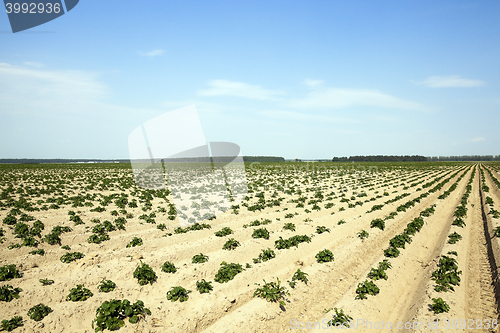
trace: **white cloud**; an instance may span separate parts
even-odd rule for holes
[[[451,144],[454,145],[462,145],[470,143],[474,143],[483,142],[487,140],[483,137],[477,137],[475,138],[467,139],[459,141],[456,141]]]
[[[325,122],[330,123],[355,123],[359,122],[353,119],[314,114],[303,113],[290,111],[264,111],[258,113],[261,115],[266,116],[271,118],[282,119],[297,121],[301,122],[306,121]]]
[[[196,105],[196,108],[200,114],[203,113],[209,114],[212,116],[219,115],[223,115],[227,111],[234,111],[235,108],[224,104],[209,102],[201,100],[191,99],[186,100],[173,100],[163,101],[158,104],[159,107],[163,109],[167,109],[167,111],[171,111],[180,108],[190,105]]]
[[[387,116],[381,115],[375,115],[370,118],[376,121],[385,122],[394,122],[398,120],[398,118],[394,117]]]
[[[427,111],[426,107],[416,102],[402,99],[381,92],[377,90],[359,89],[325,88],[310,91],[305,98],[293,99],[289,101],[288,106],[298,108],[323,108],[336,109],[357,106],[362,106],[379,107],[412,110]]]
[[[83,109],[91,103],[102,100],[109,92],[107,87],[98,81],[98,73],[66,70],[43,70],[25,66],[16,66],[5,63],[0,63],[0,108],[1,112],[19,113],[34,112],[44,112],[43,110],[71,112],[70,110]]]
[[[251,85],[241,82],[225,80],[213,80],[208,83],[211,88],[198,91],[198,95],[203,96],[230,96],[253,99],[261,100],[265,100],[276,99],[276,97],[283,94],[283,93],[279,91],[269,90],[262,88],[261,86]]]
[[[458,75],[453,75],[449,76],[430,76],[425,80],[421,82],[415,82],[415,83],[424,85],[431,88],[436,88],[459,87],[475,87],[482,86],[486,83],[480,80],[466,79]]]
[[[160,49],[156,49],[148,52],[144,52],[140,51],[139,54],[143,56],[154,57],[159,56],[165,53],[165,51]]]
[[[430,108],[417,102],[403,99],[387,94],[377,90],[361,89],[347,89],[331,87],[324,87],[324,80],[305,79],[303,83],[311,89],[304,98],[291,98],[280,97],[286,94],[280,90],[273,90],[265,89],[260,86],[252,85],[243,82],[224,80],[211,80],[208,84],[210,88],[197,91],[199,96],[231,96],[252,99],[278,101],[282,106],[295,108],[308,109],[337,109],[355,106],[363,106],[389,108],[409,110],[430,111]],[[282,112],[290,112],[288,111],[279,111]]]
[[[37,68],[41,68],[44,67],[44,64],[35,62],[24,62],[25,65],[30,66]]]
[[[304,84],[311,88],[314,88],[319,87],[323,85],[324,81],[322,80],[306,79],[304,82]]]

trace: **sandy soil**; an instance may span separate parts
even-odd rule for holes
[[[69,245],[72,251],[82,252],[86,256],[67,265],[58,259],[67,252],[57,245],[39,244],[47,253],[43,256],[28,254],[34,248],[24,247],[9,250],[8,246],[17,242],[8,226],[4,225],[5,241],[0,246],[0,265],[15,264],[22,273],[22,278],[0,282],[22,288],[19,299],[0,303],[0,319],[9,319],[16,315],[23,315],[24,325],[14,332],[93,332],[92,325],[96,310],[105,300],[115,299],[142,300],[153,314],[135,324],[126,323],[120,332],[285,332],[305,329],[307,323],[324,323],[333,318],[333,307],[341,308],[354,320],[375,323],[422,322],[425,326],[437,319],[442,323],[444,319],[498,319],[494,279],[497,272],[490,267],[491,259],[500,247],[499,239],[493,238],[489,244],[487,238],[500,221],[487,214],[490,206],[481,204],[480,175],[477,169],[467,207],[466,227],[462,228],[451,225],[455,208],[459,205],[472,170],[468,169],[455,190],[446,199],[438,199],[467,168],[454,166],[426,170],[405,168],[385,171],[364,181],[360,178],[349,178],[348,174],[319,177],[316,185],[308,175],[300,175],[301,188],[323,186],[324,193],[336,192],[335,200],[320,202],[321,210],[307,213],[295,203],[289,201],[299,196],[280,193],[285,199],[280,206],[253,212],[240,208],[238,216],[229,211],[208,222],[212,228],[180,234],[173,233],[180,223],[168,219],[166,214],[157,212],[157,207],[168,207],[164,200],[156,198],[152,201],[156,224],[165,223],[168,229],[162,232],[153,224],[144,223],[138,217],[144,213],[140,208],[126,208],[135,217],[127,219],[126,230],[109,232],[111,240],[98,244],[87,243],[93,218],[113,221],[110,211],[117,209],[112,202],[103,213],[90,212],[91,207],[64,206],[60,209],[28,213],[45,224],[44,236],[56,225],[70,226],[74,231],[62,234],[62,245]],[[355,299],[357,285],[367,279],[368,272],[382,260],[390,239],[403,232],[408,223],[435,204],[435,213],[424,218],[425,224],[397,258],[391,258],[392,269],[387,270],[388,279],[375,281],[381,292],[364,300]],[[462,272],[460,285],[453,292],[437,293],[430,278],[441,256],[450,251],[456,251],[459,268]],[[284,307],[253,296],[258,283],[276,281],[277,277],[290,293]],[[369,226],[373,219],[386,217],[400,205],[419,196],[459,170],[457,174],[439,190],[431,194],[412,207],[388,220],[384,231]],[[251,266],[226,283],[215,282],[214,277],[223,261]],[[159,279],[151,285],[140,286],[132,274],[141,261],[151,265]],[[289,249],[277,250],[273,246],[279,237],[288,238],[294,235],[309,235],[313,241]],[[93,297],[83,302],[66,301],[69,290],[80,283],[93,292]],[[243,227],[256,219],[268,219],[273,222],[264,226],[270,233],[269,240],[252,238],[252,231],[260,227]],[[169,302],[165,294],[174,286],[182,286],[192,291],[187,302]],[[54,311],[38,323],[28,318],[27,310],[40,303],[50,306]],[[442,297],[450,306],[450,312],[436,315],[430,310],[431,298]],[[348,188],[347,198],[365,191],[366,196],[354,199],[364,203],[349,209],[339,196],[343,188]],[[298,282],[294,289],[287,282],[298,268],[308,274],[308,284]],[[500,191],[485,172],[495,209],[500,210]],[[323,249],[330,249],[336,258],[332,263],[318,263],[314,256]],[[96,287],[102,279],[111,279],[118,287],[110,293],[100,293]],[[266,248],[274,249],[277,258],[256,264],[252,261]],[[196,282],[202,279],[213,282],[213,292],[201,295],[196,289]],[[404,193],[410,195],[367,214],[372,205],[381,204]],[[242,245],[231,251],[221,249],[229,237],[234,237]],[[175,273],[163,273],[160,268],[165,261],[172,261],[179,270]],[[194,265],[190,259],[199,252],[209,256],[208,262]],[[464,239],[455,244],[447,244],[448,234],[458,231]],[[68,216],[70,210],[76,211],[85,224],[75,226]],[[213,233],[228,226],[235,232],[231,236],[217,237]],[[132,237],[141,237],[145,243],[141,246],[126,248]],[[276,183],[268,182],[265,196],[267,201],[276,189]],[[380,328],[357,325],[356,331],[387,331]],[[54,279],[55,283],[44,287],[38,282],[42,278]],[[442,176],[440,180],[428,188],[421,188],[424,183]],[[332,231],[319,234],[315,232],[317,226],[326,226]],[[284,223],[296,224],[296,231],[283,230]],[[362,240],[356,235],[362,230],[369,231],[369,237]],[[78,185],[74,192],[91,193]],[[9,209],[0,211],[0,221],[7,215]],[[324,209],[325,202],[335,203],[333,207]],[[108,195],[117,191],[108,190],[101,193]],[[486,223],[482,215],[483,207],[486,211]],[[295,214],[292,218],[284,218],[289,213]],[[426,331],[412,328],[404,331]],[[314,191],[307,194],[312,200]],[[347,223],[339,225],[341,219]]]

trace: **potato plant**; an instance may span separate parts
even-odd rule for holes
[[[170,273],[174,273],[178,270],[177,269],[174,264],[168,261],[167,261],[162,265],[161,269],[163,272]]]
[[[493,231],[494,237],[500,237],[500,226],[496,227]]]
[[[412,241],[408,234],[402,233],[404,234],[397,235],[390,240],[389,242],[391,247],[398,248],[405,248],[405,244],[408,243],[408,245]]]
[[[237,247],[241,245],[238,241],[233,238],[229,238],[231,239],[227,240],[225,244],[224,244],[222,249],[229,250],[233,250]]]
[[[99,244],[110,239],[109,235],[106,233],[102,233],[104,234],[93,234],[88,237],[87,242],[90,243]]]
[[[431,309],[435,312],[433,313],[437,314],[450,311],[450,306],[441,298],[432,298],[433,303],[431,305]]]
[[[384,220],[394,219],[398,214],[397,212],[391,212],[389,215],[384,218]]]
[[[454,244],[458,242],[458,241],[462,239],[462,236],[456,232],[453,233],[448,236],[448,243],[450,244]]]
[[[201,253],[200,254],[194,255],[192,258],[192,263],[202,263],[207,262],[209,258],[208,256]]]
[[[380,290],[373,281],[370,281],[366,280],[363,282],[358,284],[356,291],[357,296],[355,297],[358,299],[367,299],[366,294],[374,296],[378,294]]]
[[[114,224],[117,230],[126,230],[125,225],[127,222],[126,218],[122,217],[119,217],[114,220]],[[127,218],[129,218],[129,214],[127,214]]]
[[[36,321],[40,321],[50,313],[53,311],[50,307],[41,303],[39,304],[34,306],[30,308],[27,314],[32,320]]]
[[[500,218],[500,212],[494,209],[495,208],[490,208],[490,211],[488,213],[489,215],[493,215],[491,216],[496,219]]]
[[[133,278],[137,278],[139,284],[141,285],[145,285],[149,283],[152,285],[154,281],[155,283],[157,279],[157,278],[156,274],[150,266],[140,261],[140,265],[136,268],[133,274]]]
[[[175,229],[174,228],[174,233],[179,234],[186,233],[190,231],[194,231],[198,230],[209,229],[212,227],[208,224],[202,223],[204,224],[197,223],[195,223],[185,228],[179,227]]]
[[[61,256],[60,261],[64,263],[69,263],[74,261],[78,259],[80,259],[84,257],[84,254],[80,252],[67,252],[65,255]]]
[[[22,320],[23,321],[21,316],[15,316],[9,320],[2,320],[1,325],[2,329],[6,331],[12,331],[16,328],[23,326]]]
[[[61,245],[61,240],[60,235],[63,233],[71,232],[73,230],[69,227],[67,227],[55,226],[49,234],[45,235],[44,239],[48,244],[53,245],[57,245],[55,244]]]
[[[350,323],[353,319],[352,317],[344,313],[343,309],[338,310],[335,306],[335,309],[334,307],[335,313],[330,321],[328,321],[328,326],[331,327],[338,328],[342,328],[347,327],[345,328],[350,328]]]
[[[420,231],[424,224],[423,218],[421,217],[417,217],[409,223],[408,223],[407,227],[404,231],[404,234],[410,235],[414,235],[418,232]]]
[[[66,298],[67,301],[74,301],[72,302],[80,301],[84,301],[93,296],[93,294],[90,290],[86,288],[81,284],[70,290],[70,292]]]
[[[458,270],[458,264],[456,259],[451,257],[446,256],[442,256],[439,261],[438,265],[438,269],[432,273],[432,278],[430,278],[436,282],[435,290],[439,292],[452,290],[453,292],[454,290],[453,286],[459,286],[461,280],[459,276],[462,272]]]
[[[399,249],[392,246],[391,246],[385,250],[384,251],[384,256],[391,258],[395,258],[399,256],[400,252],[400,250]]]
[[[214,279],[216,282],[223,283],[227,282],[233,279],[237,274],[242,272],[243,270],[242,265],[234,263],[229,263],[223,262],[222,261],[221,266],[216,274]]]
[[[165,231],[167,228],[165,224],[163,222],[162,224],[158,224],[157,227],[157,229],[162,230],[160,231]]]
[[[362,231],[357,233],[357,236],[361,239],[363,240],[369,236],[369,234],[366,230],[362,230]]]
[[[116,285],[113,281],[109,280],[102,280],[97,287],[98,290],[105,293],[113,291],[116,287]]]
[[[328,232],[329,234],[330,230],[330,229],[324,226],[317,226],[316,229],[316,233],[321,234],[325,232]]]
[[[19,297],[19,293],[23,290],[20,288],[14,288],[10,285],[4,285],[0,287],[0,301],[9,302],[13,300],[14,299],[18,299]]]
[[[167,292],[167,299],[173,302],[177,301],[178,300],[181,302],[187,301],[189,297],[188,294],[191,293],[191,290],[187,290],[184,288],[180,286],[175,286],[177,287],[172,287],[170,291]]]
[[[269,239],[269,235],[270,237],[268,230],[265,228],[257,228],[259,229],[255,229],[252,234],[252,238],[258,238]]]
[[[54,283],[54,280],[50,280],[46,278],[44,279],[39,279],[39,282],[44,286],[50,285]]]
[[[5,265],[1,267],[0,268],[0,281],[8,281],[15,278],[21,278],[21,275],[17,269],[15,264],[11,264],[9,265]]]
[[[378,266],[380,267],[372,268],[368,274],[368,277],[375,281],[381,279],[387,280],[388,278],[388,277],[385,271],[382,267]]]
[[[321,263],[330,262],[334,261],[334,257],[333,253],[329,250],[328,249],[324,249],[316,254],[315,259],[316,257],[317,262]]]
[[[297,281],[301,281],[307,284],[308,280],[307,276],[309,275],[299,269],[293,274],[291,281],[287,281],[289,284],[291,288],[295,288]]]
[[[244,228],[246,228],[250,226],[258,226],[270,224],[272,221],[269,219],[263,219],[259,220],[255,220],[253,221],[248,225],[243,225]]]
[[[234,232],[228,227],[224,227],[224,228],[216,232],[215,231],[215,236],[219,237],[223,237],[231,234]]]
[[[23,241],[21,245],[22,246],[24,246],[37,247],[39,243],[34,237],[29,236],[24,238],[23,237]]]
[[[428,217],[435,212],[435,205],[432,205],[432,206],[420,212],[420,216],[424,217]]]
[[[85,224],[82,220],[80,216],[76,215],[72,215],[71,217],[70,215],[70,221],[74,222],[74,225],[77,226],[83,224]]]
[[[106,301],[96,310],[96,317],[92,322],[92,328],[97,332],[103,331],[106,329],[111,330],[117,330],[125,325],[124,319],[129,318],[129,322],[133,324],[137,323],[139,320],[147,315],[151,315],[151,311],[145,307],[143,302],[139,300],[132,304],[126,299],[122,300],[114,300]]]
[[[269,249],[263,249],[261,253],[259,254],[258,258],[254,258],[253,261],[254,263],[258,263],[265,262],[276,257],[276,255],[274,251],[272,249],[268,248]]]
[[[311,238],[309,236],[305,235],[295,235],[297,236],[293,236],[288,239],[284,239],[280,236],[278,240],[275,241],[275,248],[278,249],[288,249],[292,247],[293,246],[298,247],[299,244],[303,242],[307,242],[307,243],[311,242]]]
[[[259,286],[255,291],[253,297],[258,297],[263,298],[270,302],[278,302],[282,308],[285,304],[284,297],[290,295],[290,294],[285,287],[281,285],[279,278],[277,278],[277,282],[271,282],[267,283],[264,279],[264,285],[260,286],[257,282],[255,285]]]
[[[7,215],[3,220],[3,223],[7,225],[11,225],[11,226],[16,224],[17,222],[17,218],[15,216],[11,215]]]
[[[372,206],[372,208],[365,213],[370,213],[377,210],[381,210],[382,209],[384,205],[376,205]]]
[[[467,225],[466,224],[462,218],[455,218],[453,222],[452,221],[452,225],[457,226],[462,228]]]
[[[379,262],[379,266],[378,267],[384,270],[386,270],[392,268],[392,266],[390,262],[386,259],[382,260],[384,261]]]
[[[205,281],[203,278],[201,281],[197,281],[196,283],[196,287],[200,294],[204,293],[208,293],[213,290],[212,282],[210,281]]]
[[[372,228],[378,228],[383,231],[385,228],[385,223],[383,219],[378,218],[373,220],[372,219],[370,226]]]
[[[143,245],[143,241],[142,239],[138,237],[134,237],[127,245],[126,247],[128,248],[130,247],[134,247]]]

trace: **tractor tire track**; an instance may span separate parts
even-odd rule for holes
[[[472,274],[468,280],[468,306],[467,319],[497,319],[499,313],[498,302],[499,294],[498,267],[499,254],[498,247],[493,247],[491,236],[492,232],[491,220],[487,214],[488,206],[484,203],[485,195],[480,182],[478,195],[474,196],[475,218],[474,224],[471,231],[472,235],[471,250],[469,258],[469,270]],[[482,330],[488,332],[498,332],[500,329]],[[485,176],[488,184],[489,175],[485,173]],[[479,181],[480,179],[480,173],[478,172]]]

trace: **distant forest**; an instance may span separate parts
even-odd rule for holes
[[[94,159],[0,159],[0,164],[30,164],[53,163],[117,163],[130,163],[129,159],[106,160]],[[266,156],[244,156],[243,158],[244,162],[285,162],[285,159],[282,157]],[[183,161],[180,158],[179,161]]]
[[[35,164],[48,163],[52,164],[57,163],[93,163],[91,162],[98,163],[113,163],[117,162],[122,163],[130,163],[130,160],[110,160],[88,159],[0,159],[0,164]]]
[[[429,160],[426,157],[417,155],[410,156],[408,155],[403,156],[387,155],[378,155],[364,156],[360,156],[340,157],[334,157],[331,162],[424,162]]]
[[[417,155],[371,155],[367,156],[359,155],[361,156],[339,157],[335,157],[330,161],[335,162],[428,162],[451,161],[500,161],[500,155],[473,155],[451,156],[428,157]],[[92,159],[0,159],[0,164],[30,164],[53,163],[130,163],[129,159],[106,160]],[[270,156],[243,156],[244,162],[250,163],[255,162],[265,163],[280,162],[285,162],[284,157]],[[221,161],[225,162],[225,158],[217,158]],[[179,159],[179,163],[184,160]]]
[[[283,157],[267,156],[243,156],[244,162],[263,162],[261,163],[268,162],[285,162],[285,160]]]
[[[500,161],[500,155],[474,155],[452,156],[426,157],[418,155],[411,155],[413,156],[406,155],[402,156],[386,155],[374,155],[370,156],[361,156],[339,157],[334,157],[331,162],[425,162],[448,161]]]
[[[446,156],[432,157],[428,157],[428,161],[434,162],[435,161],[500,161],[500,155],[466,155],[464,156]]]

